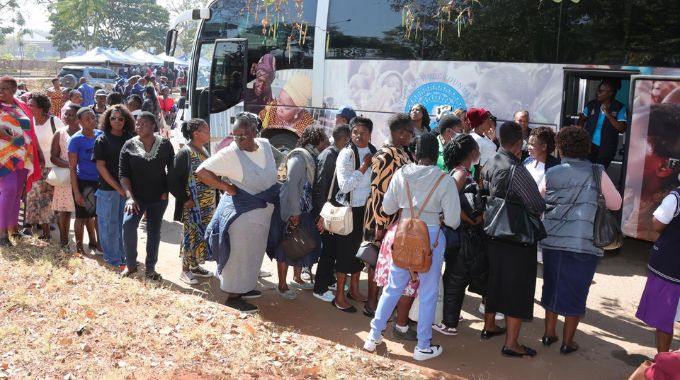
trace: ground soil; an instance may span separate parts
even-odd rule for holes
[[[601,261],[591,287],[587,305],[587,313],[580,326],[576,338],[581,350],[568,356],[560,355],[558,343],[546,349],[539,341],[543,333],[543,310],[539,304],[542,282],[542,269],[540,265],[536,289],[534,320],[523,325],[520,342],[538,350],[538,355],[531,359],[505,358],[500,353],[504,338],[497,337],[487,341],[481,340],[479,334],[482,327],[481,314],[477,311],[481,298],[468,292],[463,309],[464,320],[460,325],[458,337],[447,337],[434,332],[433,342],[443,345],[444,353],[441,357],[425,362],[413,362],[411,355],[415,344],[397,341],[387,334],[387,345],[380,347],[378,354],[400,363],[405,362],[442,373],[474,379],[626,379],[641,362],[655,354],[653,332],[634,316],[646,279],[646,264],[651,246],[645,242],[628,240],[619,255],[608,255]],[[262,269],[271,272],[272,276],[261,280],[259,285],[264,297],[254,301],[259,307],[261,319],[306,335],[322,338],[329,345],[339,345],[359,350],[369,330],[369,319],[360,313],[349,314],[338,311],[329,304],[314,298],[310,292],[299,292],[298,300],[290,301],[282,299],[274,290],[277,282],[275,263],[265,258]],[[162,240],[157,268],[173,290],[202,297],[220,304],[226,300],[215,279],[189,287],[178,279],[181,267],[178,255],[181,225],[172,221],[172,201],[163,221]],[[143,262],[144,233],[140,233],[140,261]],[[366,287],[366,275],[362,273],[362,289]],[[676,339],[672,347],[680,348],[680,342]],[[363,306],[355,301],[358,310]]]
[[[460,323],[458,336],[450,337],[433,332],[433,342],[443,346],[444,352],[441,357],[425,362],[415,362],[411,357],[415,343],[397,341],[387,332],[386,345],[380,346],[377,356],[385,357],[388,363],[401,370],[392,372],[376,372],[376,376],[385,378],[402,377],[459,377],[476,379],[626,379],[638,365],[655,354],[653,332],[634,316],[646,280],[646,264],[651,246],[648,242],[627,240],[624,247],[618,255],[608,255],[600,262],[590,292],[587,304],[587,313],[580,326],[576,338],[581,347],[580,351],[567,356],[559,354],[559,344],[544,348],[539,341],[543,333],[543,310],[539,304],[542,282],[542,268],[539,263],[535,299],[534,320],[523,324],[520,342],[538,350],[538,355],[531,359],[505,358],[500,353],[504,338],[496,337],[488,341],[481,340],[479,334],[482,327],[481,314],[477,311],[481,298],[468,292],[463,309],[464,321]],[[300,291],[296,301],[283,300],[274,290],[277,282],[275,263],[265,257],[262,269],[271,272],[272,276],[260,280],[258,287],[263,291],[263,297],[253,301],[260,309],[258,321],[270,322],[270,326],[299,334],[303,337],[318,337],[322,349],[316,350],[316,355],[334,355],[348,349],[356,356],[368,332],[370,320],[359,312],[355,314],[344,313],[313,297],[310,291]],[[179,280],[181,267],[178,255],[181,232],[181,224],[172,221],[174,200],[170,201],[162,226],[162,238],[157,269],[164,277],[164,287],[183,297],[191,298],[214,305],[222,305],[225,299],[215,278],[190,287]],[[340,365],[345,371],[315,373],[316,377],[366,377],[358,373],[352,376],[352,368],[366,367],[350,360],[341,360]],[[157,371],[153,368],[147,368],[147,373],[174,378],[203,378],[200,372]],[[140,262],[144,261],[145,233],[140,229]],[[84,260],[101,264],[101,270],[106,270],[100,256],[87,256]],[[125,286],[139,287],[144,292],[144,282],[126,282]],[[362,273],[361,289],[366,288],[366,275]],[[117,283],[115,291],[122,294],[126,291]],[[672,342],[675,349],[680,348],[680,340]],[[261,374],[265,377],[277,377],[275,373]],[[354,301],[355,306],[361,311],[362,304]],[[206,267],[214,271],[213,265],[208,263]],[[220,306],[220,311],[227,312],[227,308]],[[1,287],[14,286],[5,282]],[[407,372],[416,367],[419,372]],[[312,362],[322,359],[314,356]]]

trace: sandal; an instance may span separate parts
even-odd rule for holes
[[[438,324],[432,324],[432,329],[444,335],[450,336],[454,336],[458,334],[458,331],[456,327],[450,327],[446,326],[443,322]]]
[[[362,309],[363,315],[364,315],[368,317],[373,318],[375,317],[375,311],[372,311],[367,308],[368,307],[364,305],[363,310]]]
[[[47,241],[51,240],[51,236],[49,235],[41,235],[37,238],[40,240]]]
[[[89,243],[88,246],[93,253],[93,254],[97,254],[102,252],[102,249],[99,243]]]

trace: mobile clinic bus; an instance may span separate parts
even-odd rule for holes
[[[385,120],[394,112],[407,112],[416,103],[423,104],[433,116],[443,105],[455,108],[485,107],[501,121],[511,120],[516,110],[529,110],[532,127],[549,126],[556,129],[574,123],[586,103],[594,97],[600,79],[615,79],[622,84],[615,98],[627,106],[628,133],[620,135],[619,153],[608,171],[625,194],[623,222],[626,235],[651,241],[657,236],[649,229],[651,213],[668,191],[678,185],[680,168],[680,110],[674,122],[666,122],[664,127],[649,124],[657,108],[677,108],[659,104],[680,103],[680,25],[674,17],[680,13],[680,2],[657,0],[456,0],[217,0],[205,8],[183,13],[174,21],[167,38],[166,53],[172,56],[179,26],[192,20],[200,22],[193,49],[188,85],[188,115],[205,119],[210,124],[214,147],[227,143],[232,116],[244,110],[259,114],[264,124],[262,135],[280,147],[292,147],[305,126],[315,124],[333,128],[334,110],[346,104],[374,121],[373,143],[383,142],[388,136]]]

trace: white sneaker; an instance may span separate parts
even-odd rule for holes
[[[334,283],[327,288],[332,291],[337,291],[337,283]],[[349,291],[349,286],[347,283],[344,287],[344,291],[346,292]]]
[[[308,267],[303,267],[301,273],[301,278],[303,281],[310,282],[312,281],[312,277],[310,268]]]
[[[442,354],[443,350],[440,345],[431,345],[429,349],[419,349],[417,346],[414,350],[413,359],[418,361],[422,361],[434,358]]]
[[[479,313],[484,314],[485,312],[485,304],[480,302],[479,308],[478,309]]]
[[[383,342],[383,338],[381,334],[377,341],[370,338],[370,337],[366,339],[366,340],[363,347],[366,351],[373,353],[376,349],[378,345],[379,345]]]
[[[496,313],[495,318],[495,320],[500,321],[505,319],[505,315],[502,313]]]
[[[183,271],[180,276],[180,280],[190,285],[194,285],[198,283],[198,281],[193,275],[190,271]]]
[[[322,294],[319,294],[315,292],[313,292],[313,296],[325,302],[332,302],[334,298],[334,295],[332,291],[329,290]]]
[[[263,278],[270,277],[272,276],[271,272],[260,270],[259,278]]]

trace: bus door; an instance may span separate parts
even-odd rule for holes
[[[588,102],[596,98],[597,89],[602,79],[613,80],[621,84],[614,98],[624,104],[627,111],[628,123],[630,127],[630,107],[629,103],[630,81],[631,76],[640,73],[635,70],[616,70],[573,68],[564,68],[563,94],[560,127],[578,124],[579,117]],[[619,142],[616,154],[607,171],[614,184],[622,191],[625,178],[625,166],[627,148],[625,142],[627,133],[620,133]]]
[[[206,107],[209,111],[209,122],[211,129],[211,140],[217,142],[229,136],[234,117],[243,110],[243,94],[246,87],[247,73],[247,55],[248,47],[246,38],[231,38],[215,40],[210,69],[210,86]]]
[[[631,77],[630,98],[631,110],[629,119],[630,124],[627,142],[628,150],[626,169],[622,227],[624,234],[630,237],[648,241],[655,241],[659,234],[653,230],[651,223],[654,211],[658,208],[665,196],[680,185],[680,76],[635,75]]]

